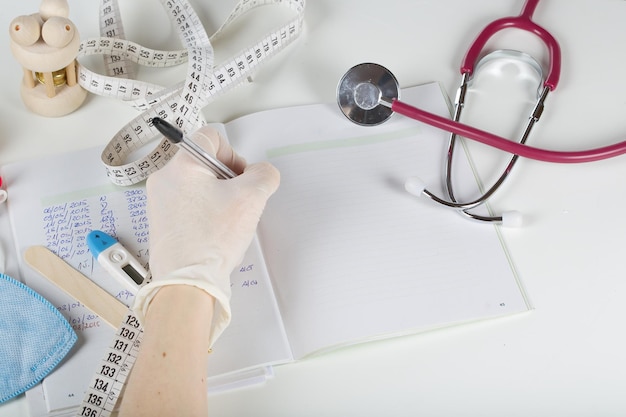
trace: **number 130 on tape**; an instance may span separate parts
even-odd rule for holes
[[[117,331],[115,336],[100,362],[93,378],[88,387],[77,415],[85,417],[104,417],[112,414],[122,391],[126,380],[136,360],[143,334],[143,330],[138,320],[133,314],[129,313]]]

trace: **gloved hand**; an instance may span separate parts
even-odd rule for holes
[[[134,308],[141,321],[157,290],[165,285],[186,284],[195,286],[205,290],[215,298],[216,302],[209,346],[215,341],[230,321],[230,274],[241,261],[255,233],[257,225],[267,200],[278,188],[280,175],[270,163],[246,164],[213,128],[203,127],[191,136],[192,140],[239,174],[236,178],[225,180],[217,179],[212,172],[184,150],[180,150],[164,168],[152,174],[147,180],[148,214],[150,229],[149,245],[152,282],[141,289],[136,297]]]

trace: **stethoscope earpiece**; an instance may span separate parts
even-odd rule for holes
[[[420,197],[424,191],[426,187],[426,185],[420,178],[416,177],[410,177],[406,179],[404,186],[406,191],[413,196]]]
[[[509,228],[520,228],[523,224],[523,216],[521,212],[513,210],[514,211],[509,211],[503,212],[501,216],[502,218],[501,222],[502,226]]]

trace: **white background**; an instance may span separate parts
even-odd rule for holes
[[[523,160],[491,205],[497,210],[517,209],[525,214],[525,227],[502,231],[535,310],[526,315],[353,347],[277,368],[275,377],[263,386],[210,396],[211,416],[377,416],[614,416],[626,414],[626,339],[624,327],[626,290],[626,218],[625,157],[584,165],[556,165]],[[258,73],[253,84],[237,89],[204,109],[208,120],[225,121],[259,110],[291,105],[334,101],[336,83],[348,67],[365,60],[381,63],[391,69],[404,87],[437,80],[452,97],[459,80],[458,66],[472,38],[491,20],[520,12],[522,0],[309,0],[302,38]],[[536,8],[535,19],[560,41],[563,55],[562,81],[548,100],[546,112],[530,140],[533,145],[557,149],[577,150],[605,145],[626,139],[626,24],[626,0],[545,0]],[[21,69],[12,58],[6,29],[0,40],[2,57],[0,95],[0,164],[104,144],[137,113],[123,104],[99,97],[90,97],[76,113],[57,119],[45,119],[27,112],[19,96]],[[146,46],[163,49],[176,48],[176,39],[157,0],[120,0],[127,37]],[[235,27],[224,40],[216,44],[218,62],[259,35],[269,18],[257,13]],[[70,0],[71,16],[83,37],[98,36],[98,1]],[[211,34],[234,7],[234,1],[190,1]],[[516,31],[506,31],[494,44],[524,49],[546,62],[546,53],[535,40]],[[7,28],[12,17],[36,12],[39,1],[5,2],[0,26]],[[0,406],[0,416],[28,415],[24,397]],[[184,71],[144,72],[140,76],[172,85]],[[486,122],[499,121],[506,116],[490,109],[475,116]]]

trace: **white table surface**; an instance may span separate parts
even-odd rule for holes
[[[209,396],[212,416],[583,416],[626,416],[626,337],[624,327],[626,312],[626,218],[623,209],[626,204],[626,156],[607,161],[581,165],[556,165],[523,160],[492,204],[496,210],[515,209],[525,213],[525,227],[502,231],[535,310],[530,314],[352,347],[277,368],[275,377],[262,386]],[[393,70],[403,87],[438,80],[453,97],[459,79],[458,66],[471,39],[492,19],[519,13],[523,0],[309,0],[302,39],[263,68],[253,83],[237,90],[204,109],[209,120],[224,121],[258,110],[291,105],[334,101],[336,83],[347,68],[364,61],[378,62]],[[626,0],[544,0],[536,9],[536,20],[559,40],[564,54],[560,87],[548,98],[547,109],[530,142],[554,149],[579,150],[626,139]],[[137,114],[119,102],[92,96],[77,112],[63,118],[49,119],[30,114],[19,98],[20,67],[11,56],[6,29],[14,16],[36,12],[40,3],[35,0],[3,3],[0,44],[3,58],[0,92],[0,164],[105,144],[119,128]],[[128,38],[150,47],[165,49],[176,46],[173,33],[162,25],[154,31],[148,20],[165,19],[158,0],[119,0]],[[84,37],[97,35],[98,1],[70,1],[71,17]],[[226,18],[235,1],[191,1],[210,33]],[[545,54],[536,41],[518,32],[508,31],[495,42],[527,47],[544,61]],[[1,416],[28,416],[24,396],[0,406]],[[94,130],[92,121],[105,113],[111,122]],[[491,121],[502,117],[497,111],[482,115]]]

